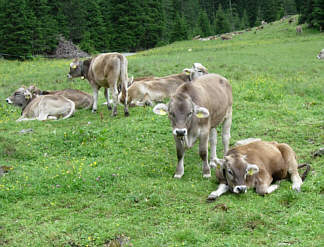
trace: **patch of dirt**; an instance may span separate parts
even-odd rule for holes
[[[131,246],[133,245],[128,242],[130,242],[130,238],[124,235],[119,235],[121,236],[116,236],[115,239],[110,240],[105,243],[104,246],[107,247],[122,247]]]

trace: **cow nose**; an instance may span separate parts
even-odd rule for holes
[[[188,135],[187,134],[187,130],[185,129],[175,129],[174,133],[175,133],[176,136],[181,137]]]
[[[67,74],[67,78],[70,79],[73,77],[69,74]]]
[[[247,191],[247,187],[243,185],[244,186],[237,186],[234,188],[234,192],[237,193],[245,193]]]
[[[11,104],[12,103],[10,99],[8,97],[6,100],[7,103]]]

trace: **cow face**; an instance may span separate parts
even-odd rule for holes
[[[9,104],[14,104],[14,105],[19,107],[24,108],[32,98],[32,94],[28,89],[24,88],[19,88],[19,89],[15,91],[13,95],[7,98],[6,101]]]
[[[205,68],[202,64],[198,63],[194,63],[192,67],[190,75],[190,79],[193,80],[203,75],[208,74],[207,68]]]
[[[198,118],[208,118],[210,112],[206,108],[198,106],[188,97],[185,97],[181,94],[179,98],[177,95],[172,97],[172,98],[168,105],[164,104],[159,104],[154,107],[153,112],[159,115],[165,115],[168,113],[169,120],[170,119],[173,130],[172,132],[175,137],[182,139],[186,137],[188,133],[188,129],[190,129],[192,122]]]
[[[258,173],[259,169],[257,165],[253,164],[249,164],[246,160],[246,156],[241,155],[237,154],[238,155],[229,155],[224,157],[224,159],[218,160],[217,161],[218,164],[223,171],[223,173],[226,179],[229,186],[234,193],[245,193],[247,190],[246,179],[247,181],[248,177]]]
[[[67,75],[68,78],[71,79],[77,77],[81,77],[82,75],[82,61],[78,61],[80,60],[77,58],[70,64],[70,70],[68,74]]]
[[[321,51],[318,55],[317,58],[320,59],[324,59],[324,49],[322,50]]]

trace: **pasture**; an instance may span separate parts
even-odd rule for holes
[[[302,193],[291,191],[291,181],[281,181],[279,189],[272,194],[263,197],[250,190],[245,194],[238,195],[227,193],[213,203],[207,203],[206,199],[210,192],[216,189],[218,183],[214,175],[208,180],[202,178],[201,164],[197,144],[185,154],[185,174],[181,180],[172,179],[177,159],[170,124],[168,118],[155,115],[151,107],[139,108],[130,108],[130,117],[124,118],[123,107],[119,107],[117,117],[113,118],[104,105],[103,89],[99,95],[98,113],[94,114],[89,110],[78,110],[72,118],[61,121],[45,121],[14,122],[20,115],[20,109],[6,104],[5,99],[20,86],[33,84],[44,90],[73,88],[92,93],[88,82],[77,79],[69,82],[66,78],[71,60],[50,60],[39,58],[26,62],[0,60],[0,165],[13,167],[11,171],[0,178],[0,246],[108,246],[109,241],[119,236],[128,236],[129,246],[324,246],[324,157],[313,158],[313,152],[324,146],[324,62],[315,57],[324,46],[324,34],[304,29],[303,35],[296,35],[295,26],[278,22],[256,33],[248,32],[227,41],[217,40],[204,42],[198,41],[185,41],[150,50],[128,57],[128,74],[137,77],[153,75],[162,76],[180,72],[195,62],[200,62],[212,73],[218,73],[229,79],[233,89],[233,121],[231,133],[231,146],[239,139],[254,137],[288,143],[296,152],[299,163],[310,163],[312,169],[302,187]],[[218,158],[223,156],[220,134],[217,148]],[[19,133],[24,129],[32,129],[31,133]]]

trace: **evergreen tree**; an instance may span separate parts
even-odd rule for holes
[[[32,53],[33,48],[32,45],[32,33],[33,23],[35,18],[34,14],[26,2],[26,0],[4,0],[0,2],[0,23],[1,27],[0,32],[0,52],[9,55],[3,55],[7,58],[16,59],[20,58],[23,59],[29,57]]]
[[[265,21],[270,22],[272,22],[276,20],[278,16],[276,1],[274,0],[263,0],[261,7],[261,8]]]
[[[297,13],[296,4],[295,0],[285,0],[283,1],[284,13],[286,15],[293,15]]]
[[[178,41],[182,40],[186,40],[188,37],[187,29],[186,25],[185,20],[183,17],[178,14],[176,14],[176,18],[175,18],[173,27],[171,33],[170,42]]]
[[[247,13],[246,9],[245,11],[244,9],[243,15],[241,19],[241,24],[240,29],[244,29],[248,27],[249,27],[249,19]]]
[[[201,30],[201,35],[205,37],[211,35],[211,29],[209,20],[207,15],[205,11],[202,10],[200,13],[199,19],[198,20],[198,24]]]
[[[221,4],[219,4],[218,10],[217,10],[215,19],[214,24],[216,34],[226,33],[230,31],[230,27],[228,19],[223,10]]]
[[[324,31],[324,0],[315,0],[314,11],[314,18],[313,25],[323,31]]]

